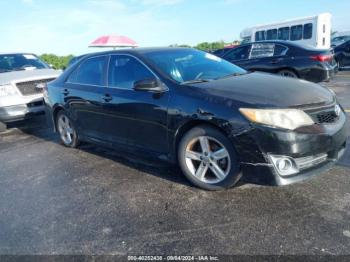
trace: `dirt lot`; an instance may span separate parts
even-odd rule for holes
[[[86,144],[75,150],[65,148],[59,144],[58,139],[47,127],[43,118],[38,118],[34,121],[18,123],[0,136],[0,254],[141,254],[145,255],[232,254],[350,254],[350,154],[349,150],[339,164],[330,171],[305,182],[284,187],[268,187],[245,184],[233,189],[221,192],[208,192],[190,186],[177,168],[131,155],[111,151],[97,146]],[[339,100],[346,109],[350,110],[350,72],[341,72],[332,82],[327,83],[339,96]]]

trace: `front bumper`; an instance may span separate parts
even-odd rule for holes
[[[0,107],[0,121],[5,123],[12,122],[25,119],[31,117],[31,116],[40,114],[44,113],[44,106],[43,101],[42,99],[38,99],[26,104],[21,104],[8,106]]]
[[[342,112],[337,122],[332,124],[322,125],[316,124],[312,126],[300,128],[295,131],[291,131],[260,126],[254,126],[252,129],[236,138],[238,142],[238,152],[241,152],[240,157],[244,180],[250,182],[261,184],[276,185],[285,185],[301,181],[328,169],[332,167],[339,159],[346,146],[347,134],[347,125],[346,127],[347,118],[344,112]],[[270,159],[269,155],[281,155],[296,159],[319,155],[320,154],[327,154],[327,159],[323,162],[303,170],[296,174],[288,176],[281,176]]]

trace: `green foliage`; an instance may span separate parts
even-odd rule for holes
[[[217,42],[210,42],[212,43],[206,42],[200,43],[195,46],[195,48],[205,51],[211,51],[219,49],[224,48],[225,44],[226,45],[224,41],[221,41]]]
[[[72,55],[62,56],[58,56],[54,54],[44,54],[39,57],[48,64],[51,65],[56,69],[65,69],[67,66],[69,62],[74,56]],[[206,42],[200,43],[193,47],[200,50],[207,51],[212,51],[223,48],[228,45],[235,44],[239,44],[240,42],[236,40],[236,41],[230,43],[226,43],[223,41],[210,42]],[[172,44],[174,45],[170,45],[170,47],[192,47],[191,45],[183,44]]]
[[[52,54],[44,54],[39,57],[48,64],[53,66],[56,69],[65,69],[67,66],[70,60],[74,57],[73,55],[63,56],[59,56]]]
[[[212,51],[223,48],[226,46],[234,44],[237,45],[241,44],[240,43],[240,41],[235,40],[235,41],[228,43],[223,42],[225,41],[207,42],[203,42],[198,44],[192,47],[194,48],[205,51]],[[190,45],[184,44],[179,45],[177,44],[172,44],[174,45],[170,45],[170,47],[191,47]]]

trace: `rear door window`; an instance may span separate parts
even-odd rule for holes
[[[289,40],[290,28],[288,27],[282,27],[284,28],[279,28],[278,31],[278,39],[281,40]]]
[[[249,58],[250,49],[251,45],[247,45],[245,46],[233,48],[228,54],[226,54],[224,58],[228,60],[233,60],[231,61],[240,60],[244,60]]]
[[[99,57],[95,57],[89,58],[83,62],[82,63],[68,78],[68,82],[72,83],[81,84],[100,86],[104,86],[105,84],[105,71],[107,63],[107,56],[97,56]]]
[[[288,50],[288,48],[282,45],[276,44],[274,50],[274,56],[282,56],[286,55],[286,54]]]
[[[274,52],[275,44],[267,43],[259,43],[255,44],[252,44],[252,48],[251,50],[250,57],[251,59],[256,58],[270,57],[274,55]]]
[[[296,25],[291,27],[291,31],[290,40],[294,41],[301,40],[303,37],[303,25]]]

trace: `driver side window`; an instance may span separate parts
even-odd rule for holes
[[[112,55],[110,61],[108,76],[108,86],[111,87],[127,89],[133,89],[134,82],[141,80],[154,79],[155,77],[150,70],[133,57],[126,55]]]
[[[250,51],[250,45],[248,45],[246,46],[233,48],[233,50],[224,56],[225,59],[231,61],[240,60],[244,60],[248,59]]]

